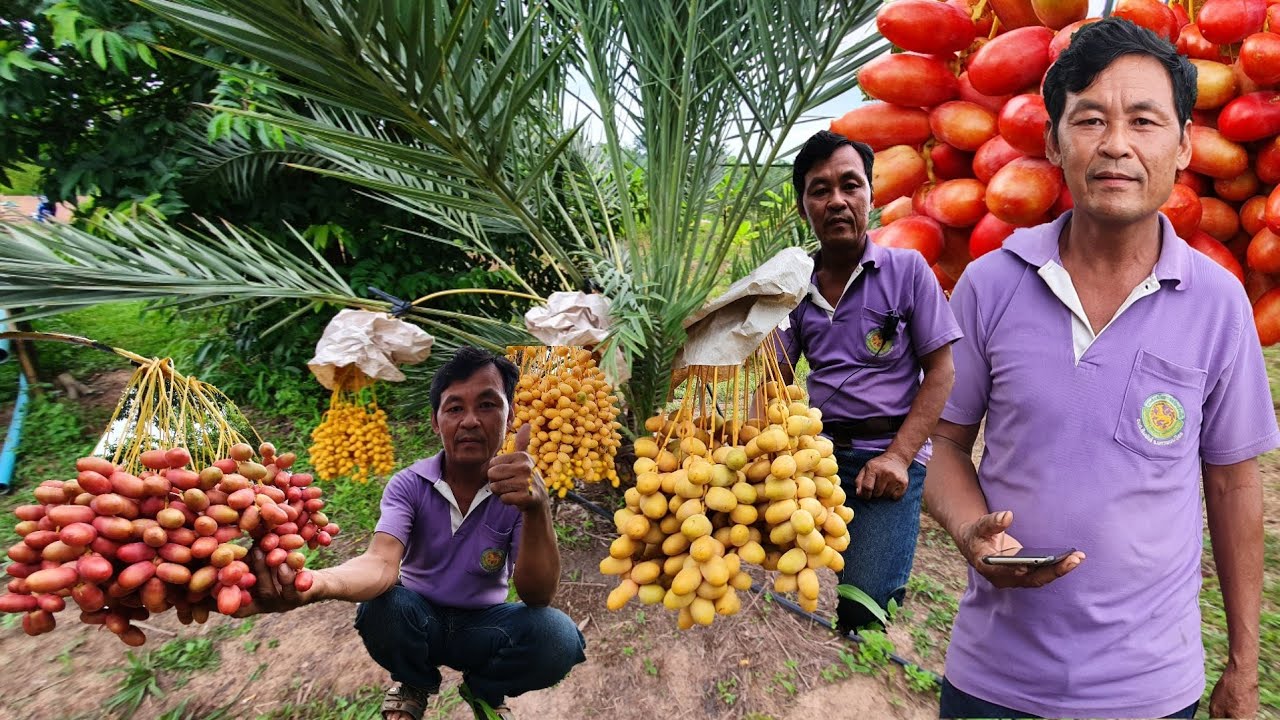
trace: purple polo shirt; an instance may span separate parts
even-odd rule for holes
[[[971,569],[946,658],[946,676],[959,689],[986,700],[1047,717],[1160,717],[1184,708],[1201,697],[1205,683],[1198,598],[1202,544],[1200,462],[1225,465],[1250,459],[1280,444],[1262,353],[1247,298],[1238,280],[1179,238],[1162,215],[1162,248],[1152,276],[1140,289],[1149,290],[1110,323],[1075,361],[1069,307],[1050,290],[1043,270],[1059,263],[1058,240],[1070,213],[1052,223],[1014,232],[1001,249],[972,263],[962,276],[950,300],[966,337],[955,346],[956,383],[942,418],[968,426],[985,419],[985,449],[977,475],[989,509],[1014,511],[1011,534],[1027,547],[1074,546],[1088,555],[1081,567],[1041,589],[997,589]]]
[[[401,582],[434,604],[462,609],[482,609],[505,602],[508,594],[508,579],[513,569],[522,529],[522,515],[518,509],[500,502],[496,496],[487,496],[467,513],[456,533],[451,532],[450,503],[435,485],[443,483],[443,452],[416,462],[393,477],[385,488],[381,504],[381,515],[374,531],[395,536],[405,547],[400,572]]]
[[[794,364],[803,354],[812,369],[806,381],[811,405],[821,408],[825,422],[858,420],[872,417],[906,416],[922,382],[920,358],[962,336],[935,275],[918,251],[881,247],[868,239],[859,263],[861,271],[845,289],[832,314],[818,305],[826,301],[814,297],[818,272],[813,273],[811,293],[789,316],[789,328],[779,331],[780,349]],[[885,350],[879,334],[890,312],[895,312],[902,318],[895,337]],[[854,449],[884,451],[891,445],[892,437],[854,440]],[[917,454],[915,459],[926,464],[932,452],[928,440]]]

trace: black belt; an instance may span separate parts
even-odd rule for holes
[[[906,416],[888,416],[884,417],[874,417],[850,421],[824,421],[822,433],[829,436],[836,445],[844,445],[855,439],[871,439],[892,436],[897,433],[906,420]]]

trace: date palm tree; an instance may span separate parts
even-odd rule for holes
[[[435,241],[461,245],[483,263],[507,271],[512,289],[533,296],[547,289],[530,286],[491,239],[503,233],[526,238],[525,251],[545,261],[560,289],[601,288],[613,302],[612,346],[620,347],[632,377],[624,390],[636,424],[663,400],[685,320],[748,258],[795,241],[795,213],[767,212],[787,183],[786,160],[792,131],[818,106],[853,87],[859,67],[888,47],[869,27],[876,5],[865,0],[138,0],[142,5],[269,70],[222,67],[296,101],[243,114],[287,129],[315,162],[298,159],[295,166],[341,178],[448,231],[422,236],[424,264]],[[134,219],[110,219],[92,230],[40,225],[10,226],[0,237],[0,307],[26,308],[28,318],[99,302],[146,299],[198,304],[287,300],[387,308],[349,285],[316,255],[294,255],[254,233],[212,222],[190,229]],[[428,301],[409,315],[446,341],[501,345],[524,337],[517,318],[463,315],[434,310]]]

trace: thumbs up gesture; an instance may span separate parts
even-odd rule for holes
[[[544,482],[536,471],[533,458],[527,451],[529,446],[531,425],[525,423],[516,434],[513,452],[496,456],[490,461],[487,474],[491,492],[502,502],[526,512],[543,508],[547,502],[547,495]]]

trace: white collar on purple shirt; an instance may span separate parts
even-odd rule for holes
[[[1109,328],[1112,323],[1139,300],[1160,290],[1164,279],[1174,281],[1173,288],[1184,291],[1190,284],[1190,259],[1186,253],[1195,251],[1179,238],[1167,218],[1160,213],[1162,239],[1173,238],[1177,242],[1162,242],[1160,255],[1151,274],[1134,288],[1108,323],[1095,334],[1068,272],[1060,263],[1059,238],[1072,212],[1068,212],[1053,222],[1033,228],[1018,229],[1005,243],[1004,247],[1038,269],[1038,274],[1058,299],[1070,310],[1074,359],[1077,365],[1082,356],[1099,336]]]
[[[841,300],[855,280],[861,276],[866,266],[878,266],[885,254],[884,249],[874,243],[868,235],[863,254],[855,267],[841,293]],[[833,317],[836,309],[826,300],[813,280],[816,276],[817,268],[821,254],[821,249],[814,252],[812,256],[815,266],[815,270],[808,288],[808,296],[815,306],[825,311],[829,317]]]
[[[444,455],[443,451],[433,456],[423,459],[410,466],[411,470],[431,483],[432,487],[449,503],[450,515],[451,534],[455,535],[465,518],[482,504],[482,501],[492,494],[488,484],[483,485],[475,496],[470,506],[465,513],[460,508],[451,487],[443,478],[443,461]]]
[[[1050,223],[1029,228],[1019,228],[1005,241],[1003,247],[1035,267],[1043,267],[1048,261],[1059,261],[1059,237],[1074,211],[1068,211]],[[1188,289],[1192,281],[1193,268],[1190,253],[1195,251],[1185,242],[1162,242],[1161,252],[1152,272],[1158,281],[1175,280],[1174,288],[1180,290]],[[1162,239],[1170,238],[1179,239],[1171,223],[1163,213],[1159,213]]]

